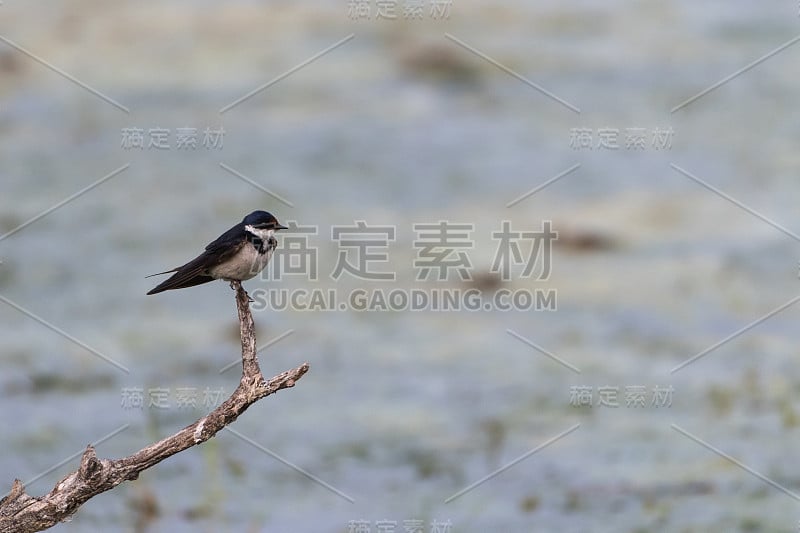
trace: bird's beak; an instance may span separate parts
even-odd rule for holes
[[[284,230],[289,229],[288,227],[284,226],[279,223],[278,223],[275,228],[275,230]]]

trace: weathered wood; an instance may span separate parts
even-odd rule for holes
[[[15,479],[8,495],[0,501],[0,533],[27,533],[47,529],[71,517],[81,505],[98,494],[112,489],[124,481],[136,479],[140,473],[167,458],[209,439],[235,420],[251,405],[258,400],[283,389],[292,387],[310,369],[307,363],[265,381],[260,369],[256,352],[255,328],[249,305],[249,297],[239,282],[233,282],[240,325],[243,370],[239,386],[228,399],[210,413],[171,436],[148,446],[129,456],[117,460],[98,459],[93,446],[89,445],[81,457],[79,468],[59,481],[49,493],[40,497],[32,497],[26,493],[23,484],[19,479]]]

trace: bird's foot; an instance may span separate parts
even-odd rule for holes
[[[251,297],[250,297],[248,292],[245,290],[240,281],[230,280],[229,279],[229,284],[231,289],[235,291],[237,290],[237,288],[236,283],[237,285],[237,282],[244,292],[247,298],[249,303],[253,303],[255,300]]]

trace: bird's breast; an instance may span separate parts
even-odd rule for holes
[[[220,279],[241,281],[250,279],[254,277],[263,270],[271,258],[274,247],[269,247],[265,248],[257,247],[252,243],[248,242],[233,257],[211,269],[209,273],[214,277]]]

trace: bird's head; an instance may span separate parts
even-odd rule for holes
[[[274,231],[288,229],[287,227],[280,224],[276,218],[271,213],[264,211],[254,211],[245,217],[242,222],[247,228],[251,228],[259,232],[265,232],[270,230]]]

